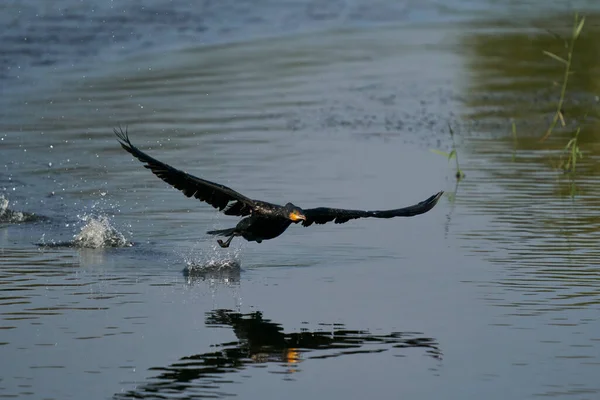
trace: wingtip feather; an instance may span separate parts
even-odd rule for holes
[[[129,138],[128,135],[127,127],[126,126],[124,131],[120,125],[118,128],[113,128],[113,131],[117,137],[117,138],[122,146],[125,143],[131,146],[131,143]]]
[[[428,209],[427,211],[431,209],[436,206],[438,202],[444,193],[444,191],[440,191],[424,201],[422,204],[424,204]]]

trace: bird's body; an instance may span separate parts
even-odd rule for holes
[[[260,242],[278,237],[293,223],[302,222],[302,226],[309,226],[314,223],[323,224],[333,221],[337,223],[344,223],[352,219],[363,218],[390,218],[402,216],[407,217],[422,214],[432,209],[437,203],[443,192],[438,193],[421,202],[414,205],[398,209],[379,211],[371,211],[336,209],[323,207],[303,210],[290,202],[283,206],[262,201],[250,199],[228,187],[193,176],[159,161],[136,148],[130,141],[126,132],[114,129],[122,147],[139,160],[158,177],[182,192],[188,197],[194,197],[211,205],[226,214],[245,217],[233,228],[211,231],[207,234],[229,237],[226,241],[218,240],[220,247],[228,247],[233,237],[240,236],[249,241]]]
[[[233,228],[206,232],[209,234],[224,236],[241,236],[248,241],[253,241],[260,243],[264,240],[272,239],[280,235],[291,225],[292,221],[283,217],[267,216],[254,215],[244,218]]]

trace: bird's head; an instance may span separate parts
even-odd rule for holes
[[[300,221],[306,220],[306,216],[304,215],[303,210],[296,206],[291,203],[287,203],[285,206],[285,212],[286,218],[287,218],[296,223]]]

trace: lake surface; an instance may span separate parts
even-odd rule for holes
[[[486,1],[420,2],[212,2],[156,1],[119,3],[63,1],[2,2],[0,12],[0,244],[0,397],[30,399],[223,398],[304,398],[519,399],[543,397],[596,400],[600,395],[599,133],[600,55],[597,4],[593,2]],[[126,125],[133,144],[158,159],[193,174],[231,187],[250,197],[282,204],[291,201],[302,207],[395,208],[416,203],[443,189],[447,193],[430,213],[413,218],[351,221],[343,225],[293,226],[279,238],[258,244],[235,238],[230,249],[220,249],[206,231],[231,227],[238,221],[170,188],[120,148],[111,129]],[[576,46],[563,114],[566,123],[540,142],[552,118],[562,85],[563,66],[542,53],[566,51],[556,34],[569,36],[575,7],[586,15],[586,24]],[[581,158],[574,173],[564,173],[565,147],[578,127]],[[430,150],[451,150],[450,124],[466,178],[456,183],[454,163]]]

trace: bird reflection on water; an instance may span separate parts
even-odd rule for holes
[[[300,371],[299,364],[305,360],[325,359],[355,354],[380,353],[391,349],[422,348],[426,355],[438,360],[442,359],[442,353],[436,340],[414,332],[394,332],[384,335],[374,335],[366,330],[348,330],[341,324],[326,324],[328,331],[306,331],[286,333],[281,325],[264,318],[261,312],[243,314],[224,309],[207,312],[205,322],[207,326],[216,328],[231,327],[239,340],[214,345],[214,351],[184,357],[167,367],[155,367],[150,370],[161,372],[148,382],[140,384],[133,390],[114,395],[115,399],[134,398],[178,398],[224,397],[232,395],[222,391],[222,386],[235,382],[231,374],[240,373],[253,365],[271,363],[284,366],[281,370],[271,372],[284,374],[288,379],[292,373]]]

